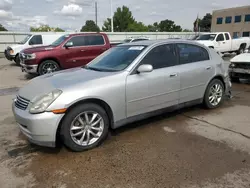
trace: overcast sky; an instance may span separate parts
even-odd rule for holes
[[[67,30],[73,30],[78,29],[89,19],[95,20],[94,0],[0,0],[0,23],[10,30],[21,31],[28,31],[30,26],[38,26],[42,24],[48,24],[55,27],[60,27]],[[198,13],[201,18],[207,13],[212,13],[213,10],[238,6],[250,5],[250,0],[169,0],[113,0],[113,10],[115,11],[117,7],[124,5],[129,7],[137,21],[141,21],[146,24],[150,24],[166,19],[170,19],[174,21],[183,28],[191,29],[193,21],[195,20]],[[98,3],[98,25],[102,26],[105,19],[110,16],[110,0],[96,0]]]

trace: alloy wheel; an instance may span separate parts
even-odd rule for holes
[[[211,105],[216,106],[221,102],[223,95],[223,88],[219,83],[215,83],[210,89],[209,94],[209,101]]]

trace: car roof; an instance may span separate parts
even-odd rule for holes
[[[76,33],[66,34],[64,35],[72,36],[76,36],[89,35],[98,35],[96,34],[101,35],[105,35],[105,33],[98,32],[94,32],[88,33],[89,32],[85,33],[83,32],[81,33]]]
[[[151,46],[164,43],[182,43],[191,44],[199,46],[206,48],[204,45],[199,43],[195,41],[183,39],[159,39],[157,40],[146,40],[130,43],[126,43],[118,45],[121,46],[140,46],[138,45],[145,46]]]

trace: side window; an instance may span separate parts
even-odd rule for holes
[[[216,41],[224,41],[224,37],[223,34],[219,34],[216,39]]]
[[[69,41],[69,42],[73,42],[73,46],[76,47],[81,46],[85,46],[86,45],[86,41],[84,36],[74,36],[76,37],[72,37]]]
[[[40,35],[35,35],[30,39],[29,44],[30,45],[36,45],[43,44],[42,40],[42,36]]]
[[[104,45],[105,43],[103,36],[99,35],[101,36],[95,35],[97,36],[94,35],[92,36],[85,36],[86,44],[87,45]]]
[[[225,36],[226,40],[229,40],[229,36],[228,33],[225,33]]]
[[[187,44],[177,44],[177,46],[179,54],[180,64],[186,64],[196,62],[209,60],[209,55],[206,49],[203,48],[195,45]]]
[[[168,67],[177,65],[177,59],[175,51],[174,46],[173,44],[168,44],[164,45],[158,46],[152,49],[144,58],[141,62],[141,64],[148,64],[152,65],[154,69],[158,69]]]

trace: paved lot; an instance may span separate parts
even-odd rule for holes
[[[250,83],[233,84],[233,99],[225,101],[224,105],[219,109],[213,110],[205,110],[198,106],[135,123],[123,128],[113,131],[106,142],[101,146],[93,150],[82,153],[72,153],[63,147],[55,149],[42,148],[28,144],[17,128],[15,121],[11,112],[11,100],[18,88],[27,82],[30,78],[20,71],[20,68],[0,58],[0,102],[1,106],[0,113],[0,182],[1,188],[23,187],[54,187],[67,188],[71,187],[120,188],[185,187],[195,188],[202,187],[210,188],[235,187],[239,188],[250,187]]]

